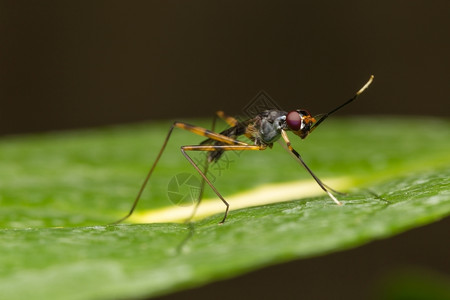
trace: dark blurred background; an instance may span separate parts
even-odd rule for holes
[[[408,114],[449,116],[450,26],[450,1],[432,1],[182,1],[1,1],[0,7],[0,134],[98,126],[161,118],[180,119],[196,116],[210,116],[219,108],[236,115],[260,90],[265,90],[283,109],[305,108],[316,114],[325,112],[348,98],[374,73],[376,81],[362,100],[345,109],[339,114]]]
[[[450,26],[450,0],[422,1],[414,0],[392,1],[140,1],[0,1],[0,135],[78,128],[152,120],[211,116],[219,108],[236,115],[259,91],[264,90],[284,109],[305,108],[316,114],[325,112],[346,100],[365,83],[371,74],[375,75],[375,82],[361,99],[344,110],[339,114],[418,115],[449,116]],[[449,273],[448,256],[448,239],[442,238],[448,230],[449,218],[422,230],[418,229],[397,237],[346,252],[274,267],[223,283],[218,284],[177,296],[225,296],[233,290],[235,299],[241,291],[248,291],[247,296],[276,295],[311,295],[310,299],[362,299],[379,271],[385,264],[387,270],[400,260],[402,265],[419,267]]]

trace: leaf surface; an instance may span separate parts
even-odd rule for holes
[[[359,119],[330,120],[304,141],[293,141],[293,145],[316,174],[326,182],[336,182],[335,188],[349,192],[338,199],[345,204],[337,207],[326,194],[291,196],[291,201],[277,202],[254,206],[244,204],[239,210],[231,211],[225,225],[217,225],[222,216],[221,212],[197,221],[191,226],[181,223],[103,225],[122,217],[129,209],[136,193],[166,135],[170,122],[104,128],[86,131],[78,131],[3,138],[0,143],[0,294],[7,299],[102,299],[140,297],[162,294],[234,276],[265,266],[300,258],[310,257],[358,246],[373,240],[392,236],[403,231],[438,220],[450,214],[450,128],[449,121],[429,118],[418,123],[416,119],[379,117]],[[286,189],[284,183],[300,180],[312,183],[308,175],[278,144],[271,150],[252,152],[228,153],[221,163],[210,168],[215,184],[226,198],[243,192],[250,193],[265,186],[275,191]],[[178,151],[180,145],[199,143],[203,139],[179,130],[173,136],[137,209],[137,216],[179,206],[168,200],[169,181],[180,173],[196,174]],[[213,198],[214,194],[207,189],[205,198]],[[200,125],[207,126],[208,122],[199,120]],[[204,158],[199,152],[198,162]]]

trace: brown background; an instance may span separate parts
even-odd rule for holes
[[[0,1],[0,135],[87,127],[165,118],[180,119],[196,116],[210,116],[219,108],[236,115],[261,90],[265,90],[283,109],[305,108],[316,114],[325,112],[350,97],[373,73],[376,77],[374,84],[365,96],[339,114],[416,115],[448,116],[450,111],[449,99],[450,43],[450,0],[424,1],[412,0],[390,1],[147,1]],[[448,241],[443,237],[448,230],[448,218],[444,222],[351,251],[275,267],[179,296],[234,296],[288,295],[319,299],[366,299],[377,276],[398,266],[414,266],[449,273]]]
[[[283,109],[305,108],[316,114],[325,112],[349,97],[374,73],[376,82],[360,102],[345,109],[341,114],[417,114],[449,116],[450,26],[450,1],[430,1],[194,1],[13,1],[0,1],[0,134],[95,126],[161,118],[181,119],[194,116],[210,116],[220,108],[232,114],[239,113],[243,106],[261,90],[265,90]]]

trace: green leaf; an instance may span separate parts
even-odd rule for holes
[[[231,211],[225,225],[218,225],[224,212],[201,219],[190,226],[180,223],[104,225],[121,217],[128,211],[141,184],[166,135],[170,122],[103,128],[94,130],[53,133],[3,138],[0,142],[0,267],[0,293],[4,299],[101,299],[138,297],[162,294],[241,274],[264,266],[355,247],[376,239],[388,237],[412,228],[435,221],[450,214],[450,125],[448,121],[429,118],[377,118],[329,120],[304,141],[293,140],[293,145],[316,174],[335,188],[349,192],[338,199],[345,204],[339,207],[324,193],[315,196],[293,195],[291,201],[277,202],[277,197],[268,197],[277,203],[255,206],[245,203],[242,209]],[[308,185],[314,184],[306,173],[278,144],[271,150],[252,152],[228,153],[221,165],[211,166],[211,172],[216,186],[228,200],[245,191],[250,199],[257,189],[267,187],[276,192],[286,190],[285,183],[300,180]],[[152,212],[177,208],[167,197],[169,181],[181,173],[195,173],[179,151],[179,145],[199,143],[203,138],[178,130],[174,134],[137,209],[135,221]],[[208,122],[191,120],[190,122],[208,127]],[[213,198],[214,194],[206,188],[206,198]]]

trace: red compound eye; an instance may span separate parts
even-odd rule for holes
[[[296,131],[300,130],[302,121],[301,118],[300,114],[296,111],[292,111],[288,113],[286,117],[286,121],[288,126],[291,130]]]

